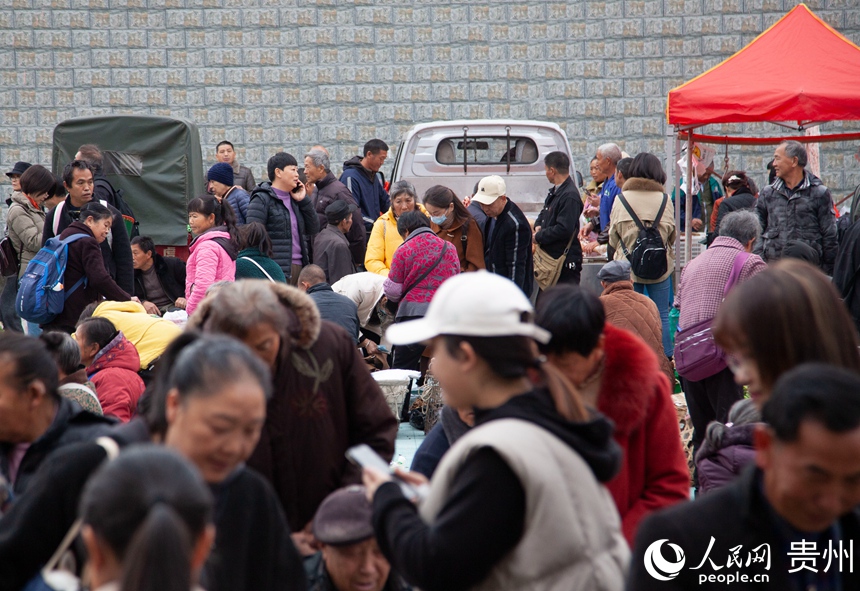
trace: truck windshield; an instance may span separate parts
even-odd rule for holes
[[[436,147],[436,160],[439,164],[455,166],[462,165],[464,161],[471,165],[487,165],[504,163],[508,162],[508,155],[512,164],[531,164],[536,162],[538,158],[538,150],[534,141],[530,138],[516,137],[502,136],[469,136],[465,142],[462,136],[442,139]]]

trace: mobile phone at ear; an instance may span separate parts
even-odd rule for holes
[[[298,194],[304,187],[303,183],[301,181],[297,181],[297,185],[296,186],[291,192],[295,194]]]
[[[345,453],[346,458],[355,465],[361,468],[372,468],[384,473],[391,475],[394,481],[399,485],[404,496],[412,501],[420,500],[423,495],[414,487],[400,479],[392,470],[389,464],[371,448],[366,443],[351,447]]]

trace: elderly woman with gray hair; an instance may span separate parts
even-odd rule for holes
[[[324,229],[327,224],[325,209],[332,203],[339,200],[351,204],[358,205],[347,187],[334,176],[330,169],[330,157],[323,149],[311,149],[304,157],[304,169],[308,184],[314,184],[317,190],[314,200],[314,207],[320,222],[320,228]],[[358,267],[364,264],[365,259],[367,236],[360,208],[353,212],[353,222],[351,228],[345,235],[349,243],[349,248],[354,264]]]
[[[680,308],[678,329],[679,335],[676,341],[676,365],[679,361],[678,349],[683,336],[683,331],[714,318],[728,290],[764,270],[767,266],[758,255],[752,254],[752,250],[762,231],[758,216],[749,209],[727,214],[722,221],[719,235],[708,249],[689,263],[683,270],[675,299],[675,307]],[[707,426],[712,421],[727,422],[729,410],[736,401],[743,398],[742,386],[735,383],[732,371],[725,365],[714,374],[704,377],[685,372],[682,366],[677,366],[694,429],[693,442],[694,450],[699,451]]]
[[[424,207],[418,203],[418,197],[414,186],[407,181],[402,180],[393,183],[390,190],[391,206],[387,212],[379,217],[374,223],[368,243],[364,262],[366,270],[388,277],[395,251],[404,241],[397,229],[397,220],[403,213],[417,209],[426,214]]]

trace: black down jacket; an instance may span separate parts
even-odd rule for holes
[[[820,266],[826,274],[832,274],[837,252],[837,231],[831,195],[820,179],[806,171],[805,176],[799,187],[793,192],[789,191],[782,180],[777,178],[775,182],[762,190],[756,204],[756,211],[761,221],[763,231],[761,240],[757,243],[754,252],[768,262],[780,259],[788,242],[796,240],[808,244],[819,254]]]
[[[310,245],[313,237],[319,230],[319,222],[311,199],[307,196],[300,202],[292,201],[293,209],[297,214],[298,237],[292,237],[290,212],[274,192],[269,182],[263,182],[252,191],[247,212],[246,222],[258,221],[264,225],[272,242],[273,252],[272,259],[276,261],[282,269],[287,279],[291,278],[292,248],[294,238],[301,241],[302,266],[309,264]]]

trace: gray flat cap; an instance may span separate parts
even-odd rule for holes
[[[613,283],[621,281],[629,281],[631,278],[630,274],[631,270],[631,266],[629,262],[625,260],[615,260],[604,265],[600,270],[597,275],[600,280],[609,283]]]

